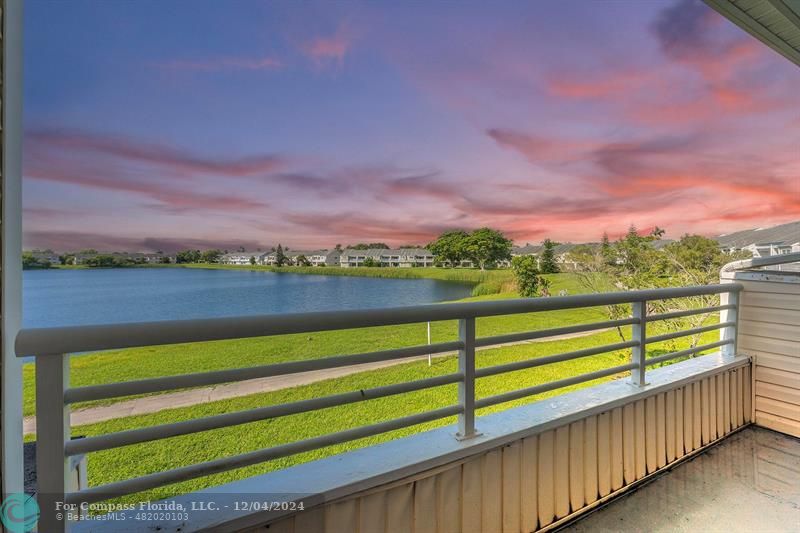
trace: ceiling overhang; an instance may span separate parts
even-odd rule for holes
[[[796,65],[800,67],[800,0],[703,0],[712,8],[765,44],[791,61]]]

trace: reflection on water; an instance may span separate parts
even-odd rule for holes
[[[23,305],[23,327],[42,327],[183,319],[192,319],[285,313],[390,307],[431,303],[463,298],[471,295],[472,285],[428,279],[391,279],[317,275],[279,274],[261,271],[167,268],[128,268],[130,269],[38,270],[24,272]]]

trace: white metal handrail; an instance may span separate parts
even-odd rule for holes
[[[42,531],[63,531],[66,525],[55,516],[56,502],[71,504],[99,501],[187,480],[457,415],[460,440],[476,436],[475,410],[629,371],[634,385],[644,386],[647,366],[722,346],[727,355],[735,354],[739,283],[560,297],[417,306],[375,310],[293,314],[273,316],[22,330],[16,340],[17,355],[36,357],[37,467]],[[373,362],[405,359],[430,354],[452,353],[458,351],[458,371],[446,375],[220,415],[72,440],[69,418],[72,403],[289,374]],[[75,388],[69,387],[69,353],[143,346],[394,325],[458,319],[458,341],[238,369],[205,372]],[[210,461],[67,493],[68,461],[71,456],[329,408],[448,385],[458,384],[458,404],[391,420]],[[476,368],[475,348],[605,329],[631,325],[632,340],[488,367]],[[631,303],[633,312],[629,318],[540,330],[476,338],[475,318],[533,312],[592,307]],[[476,379],[631,348],[630,363],[478,399],[474,396]],[[720,323],[647,338],[646,325],[652,321],[725,311]],[[717,329],[722,331],[721,341],[646,359],[647,344]],[[717,294],[727,295],[721,305],[646,316],[647,301]]]

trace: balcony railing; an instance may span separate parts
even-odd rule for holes
[[[249,317],[22,330],[16,341],[17,356],[35,356],[36,369],[37,463],[39,503],[41,508],[40,531],[64,531],[67,525],[56,517],[56,503],[76,504],[96,502],[259,463],[457,415],[459,439],[469,439],[480,432],[475,420],[475,410],[630,371],[632,386],[644,386],[648,366],[721,347],[724,355],[735,354],[740,283],[559,297],[415,306],[384,309]],[[75,403],[276,376],[383,361],[399,360],[458,351],[458,371],[445,375],[265,407],[78,439],[71,439],[70,406]],[[69,353],[148,346],[419,323],[458,320],[458,337],[456,341],[310,360],[80,387],[69,386]],[[448,385],[459,385],[456,404],[371,425],[364,426],[67,493],[69,458],[76,455],[275,418]],[[476,348],[625,326],[632,326],[631,340],[488,367],[476,368]],[[482,398],[476,398],[476,379],[631,348],[630,363]],[[631,304],[632,316],[621,319],[476,338],[476,318],[624,304]],[[646,357],[648,344],[706,332],[720,329],[722,340],[654,357]],[[722,311],[719,323],[647,337],[647,323]],[[721,305],[647,315],[648,301],[722,294]]]

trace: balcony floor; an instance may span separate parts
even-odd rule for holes
[[[734,532],[800,532],[800,441],[771,431],[752,426],[731,436],[718,445],[634,491],[562,530],[574,532],[620,531],[677,532],[717,531]]]

